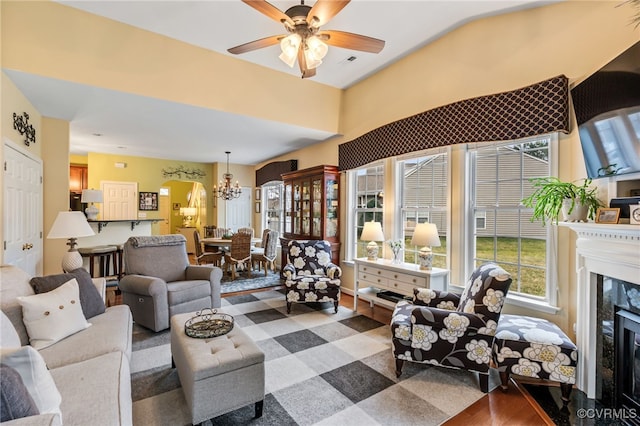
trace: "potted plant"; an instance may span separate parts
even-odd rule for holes
[[[543,226],[548,221],[555,221],[557,225],[559,214],[563,212],[565,221],[583,221],[594,218],[598,208],[604,205],[597,197],[597,187],[590,187],[592,180],[587,178],[581,181],[565,182],[555,177],[530,178],[535,192],[522,200],[523,206],[534,208],[531,220],[542,220]]]

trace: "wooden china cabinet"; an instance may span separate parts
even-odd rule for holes
[[[340,252],[339,221],[339,172],[336,166],[323,165],[282,174],[284,185],[284,233],[281,239],[281,265],[287,265],[288,243],[291,240],[326,240],[331,244],[332,262],[338,265]]]

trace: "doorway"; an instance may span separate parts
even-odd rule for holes
[[[43,204],[42,183],[42,161],[34,157],[22,148],[6,139],[3,145],[5,166],[3,189],[4,198],[3,215],[3,234],[5,247],[3,263],[15,265],[34,277],[42,274]]]

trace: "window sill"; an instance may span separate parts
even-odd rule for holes
[[[506,305],[515,306],[555,315],[556,314],[561,311],[560,307],[553,306],[545,302],[533,300],[529,298],[516,295],[512,294],[508,294],[506,300]],[[460,294],[464,291],[464,287],[461,287],[450,284],[449,286],[449,290]]]
[[[546,302],[533,300],[522,296],[507,294],[506,304],[508,305],[520,307],[538,311],[554,315],[560,312],[561,308],[551,305]]]

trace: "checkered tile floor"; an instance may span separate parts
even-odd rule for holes
[[[333,304],[293,304],[290,316],[286,314],[285,299],[281,291],[266,291],[251,294],[224,298],[221,311],[234,316],[236,326],[241,327],[265,353],[266,394],[263,417],[253,420],[253,405],[235,411],[213,419],[215,425],[237,424],[310,425],[376,425],[436,425],[456,414],[484,395],[480,392],[475,375],[467,372],[411,363],[406,363],[401,378],[395,378],[389,326],[356,313],[340,305],[338,313],[333,314]]]

